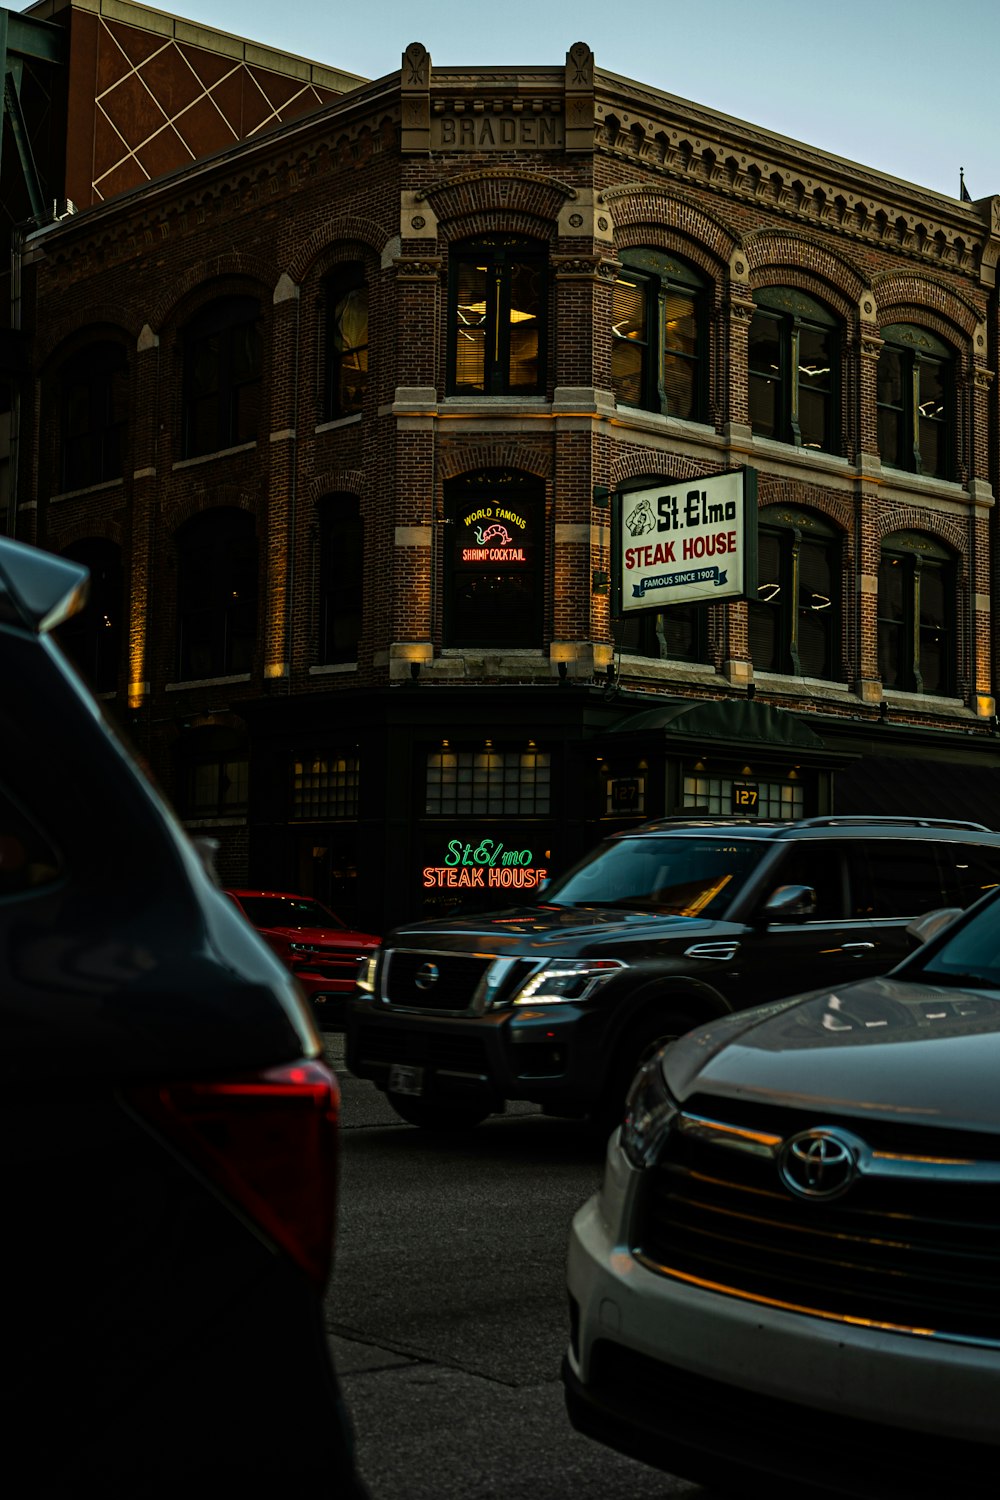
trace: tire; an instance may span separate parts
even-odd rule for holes
[[[459,1101],[452,1103],[440,1100],[431,1100],[403,1095],[389,1094],[388,1099],[396,1113],[407,1123],[429,1131],[448,1133],[460,1133],[473,1129],[485,1120],[499,1106],[492,1104],[472,1103]]]
[[[587,1119],[591,1128],[605,1139],[622,1121],[626,1096],[636,1073],[661,1048],[698,1024],[699,1017],[686,1010],[664,1009],[635,1024],[623,1034],[616,1048],[604,1093]]]

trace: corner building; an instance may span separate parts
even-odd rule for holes
[[[21,277],[32,374],[22,390],[15,534],[92,565],[94,603],[66,643],[139,746],[192,832],[217,839],[223,880],[310,890],[367,927],[523,892],[613,828],[658,815],[739,810],[762,816],[884,811],[1000,822],[994,621],[1000,434],[997,380],[1000,197],[955,201],[601,70],[583,42],[557,67],[440,70],[415,42],[397,72],[350,89],[317,110],[37,230],[26,239]],[[680,605],[620,620],[612,616],[610,522],[616,495],[747,466],[757,472],[758,578],[748,599]]]

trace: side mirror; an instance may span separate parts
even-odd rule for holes
[[[962,913],[961,908],[946,908],[931,911],[923,914],[907,924],[906,933],[917,945],[925,944],[938,934],[941,930]]]
[[[758,919],[766,923],[796,921],[804,921],[816,913],[817,901],[815,889],[804,885],[786,885],[775,888],[758,912]]]

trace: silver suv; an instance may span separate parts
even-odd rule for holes
[[[1000,891],[948,925],[890,975],[764,1006],[701,1026],[650,1061],[634,1080],[622,1124],[609,1143],[603,1189],[574,1218],[568,1260],[572,1336],[563,1368],[569,1414],[581,1432],[674,1474],[751,1493],[850,1495],[873,1500],[995,1494],[1000,1450]]]

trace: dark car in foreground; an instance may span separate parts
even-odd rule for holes
[[[358,1495],[349,1435],[322,1317],[336,1212],[339,1089],[302,996],[287,972],[212,881],[189,839],[149,784],[47,632],[83,604],[86,574],[77,566],[0,538],[0,1008],[5,1226],[4,1472],[17,1495],[138,1497],[219,1494]]]
[[[1000,1465],[1000,896],[998,892],[949,925],[886,977],[821,990],[702,1025],[647,1062],[632,1085],[623,1122],[609,1143],[603,1189],[575,1216],[570,1245],[571,1343],[563,1366],[569,1413],[578,1430],[681,1477],[734,1486],[733,1492],[850,1495],[872,1500],[995,1493]]]
[[[379,945],[379,936],[355,930],[315,898],[283,891],[231,888],[226,893],[301,984],[321,1024],[342,1023],[346,999],[355,995],[359,967]]]
[[[510,1100],[530,1100],[553,1114],[588,1116],[606,1132],[618,1120],[626,1089],[639,1064],[664,1042],[701,1022],[777,997],[886,972],[911,951],[911,919],[934,908],[964,908],[1000,882],[1000,835],[977,825],[923,819],[826,816],[786,822],[745,819],[662,819],[606,840],[529,904],[493,913],[401,926],[389,934],[361,977],[362,996],[348,1009],[346,1060],[349,1070],[383,1088],[402,1119],[437,1129],[472,1125]]]

